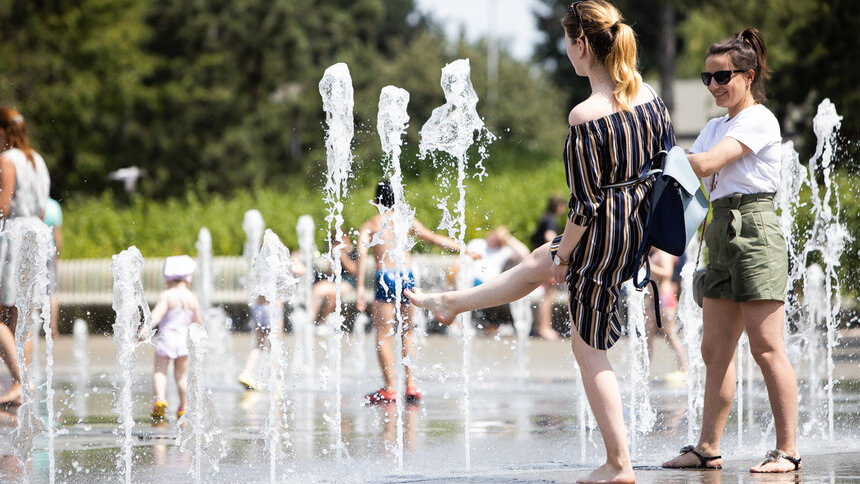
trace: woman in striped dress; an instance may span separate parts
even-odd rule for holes
[[[564,158],[570,195],[569,214],[563,235],[537,249],[520,265],[475,288],[438,294],[406,293],[416,306],[429,308],[440,322],[449,325],[460,312],[499,305],[524,297],[550,276],[568,283],[573,352],[579,364],[588,399],[599,426],[606,449],[606,462],[579,482],[634,482],[635,478],[627,445],[620,390],[606,353],[622,333],[616,305],[621,284],[632,277],[637,268],[634,257],[643,235],[647,208],[645,195],[654,180],[624,188],[600,188],[635,178],[659,151],[674,145],[674,133],[665,104],[641,80],[636,64],[636,46],[634,34],[613,5],[601,0],[572,3],[562,21],[565,32],[567,54],[578,75],[588,77],[592,91],[590,96],[571,110],[569,117],[570,130],[565,145]]]

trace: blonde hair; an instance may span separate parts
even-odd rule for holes
[[[607,69],[615,86],[614,93],[616,101],[623,110],[631,111],[636,96],[642,84],[642,80],[638,70],[637,48],[635,34],[631,27],[623,22],[623,18],[617,8],[603,0],[588,0],[571,5],[562,21],[563,28],[571,41],[582,38],[586,45]]]

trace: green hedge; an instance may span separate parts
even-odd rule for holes
[[[317,243],[323,248],[326,208],[323,203],[322,188],[297,181],[278,187],[266,186],[236,191],[232,197],[210,196],[205,202],[190,189],[184,197],[157,203],[137,196],[122,205],[106,195],[98,198],[80,198],[63,201],[64,217],[65,258],[93,258],[108,257],[132,245],[136,245],[144,256],[156,257],[180,254],[196,254],[195,244],[200,228],[204,226],[211,230],[214,255],[240,255],[245,238],[242,228],[244,213],[250,209],[259,209],[268,227],[278,234],[290,249],[297,247],[295,227],[298,217],[305,214],[313,215],[317,228]],[[520,240],[527,241],[551,193],[566,193],[563,164],[558,160],[512,152],[487,161],[489,175],[480,180],[474,175],[476,170],[471,168],[466,182],[467,240],[496,225],[505,224]],[[444,189],[441,176],[449,177],[451,187],[456,186],[456,169],[436,169],[417,177],[407,177],[404,181],[407,200],[416,211],[416,217],[429,228],[436,229],[441,219],[441,211],[436,207],[438,199],[448,193],[448,208],[452,211],[458,196],[454,188]],[[370,203],[378,175],[366,169],[352,180],[344,210],[345,228],[355,228],[377,211]],[[419,252],[430,250],[420,244],[414,249]]]

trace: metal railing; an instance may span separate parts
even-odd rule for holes
[[[105,305],[109,307],[112,303],[113,277],[110,271],[111,259],[60,259],[58,265],[58,302],[62,305]],[[213,257],[214,284],[215,288],[212,303],[216,305],[246,303],[248,296],[244,285],[248,270],[243,257],[226,256]],[[413,255],[413,269],[421,286],[430,290],[439,290],[450,286],[453,280],[452,275],[457,265],[457,257],[448,255]],[[154,305],[159,293],[165,288],[162,273],[164,258],[146,258],[142,272],[142,281],[147,301],[150,305]],[[315,261],[315,268],[325,268],[328,264],[320,258]],[[369,273],[367,279],[368,283],[372,284],[373,273]],[[353,302],[348,299],[344,302]]]

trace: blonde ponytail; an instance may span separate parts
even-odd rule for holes
[[[638,69],[637,49],[635,35],[631,27],[620,22],[612,28],[616,30],[612,47],[604,62],[615,85],[614,94],[617,101],[621,108],[628,111],[632,110],[635,98],[642,84],[642,79]]]
[[[618,10],[611,4],[603,0],[593,0],[572,5],[561,22],[569,39],[582,39],[597,59],[601,61],[607,69],[615,86],[614,91],[615,100],[623,110],[631,111],[637,94],[642,84],[641,76],[638,71],[637,47],[635,34],[631,27],[625,24]]]

